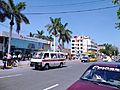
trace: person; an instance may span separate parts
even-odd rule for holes
[[[17,56],[14,52],[13,55],[13,60],[12,64],[13,66],[17,66],[18,61],[17,60]]]
[[[110,56],[107,56],[108,62],[112,62],[112,58],[111,60]]]
[[[2,61],[3,59],[3,63],[4,65],[3,66],[3,70],[6,69],[6,64],[7,58],[6,54],[4,55]]]
[[[18,56],[18,62],[22,59],[22,55],[20,53]]]
[[[10,53],[8,54],[7,55],[7,66],[11,66],[12,62],[11,61],[12,57]]]

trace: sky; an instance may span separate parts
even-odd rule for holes
[[[115,23],[118,22],[116,14],[116,9],[117,11],[118,7],[103,9],[99,10],[92,10],[94,9],[109,7],[114,6],[112,2],[112,0],[14,0],[15,3],[22,2],[26,2],[26,9],[21,13],[24,13],[27,17],[29,19],[30,23],[29,25],[24,25],[26,24],[22,23],[21,28],[20,34],[25,35],[29,35],[29,32],[36,33],[37,33],[37,30],[44,30],[45,34],[45,35],[49,35],[47,31],[47,28],[44,26],[50,23],[50,21],[49,17],[55,18],[59,18],[60,17],[63,24],[68,23],[68,24],[67,28],[73,32],[72,35],[73,36],[83,35],[87,35],[91,37],[93,39],[99,44],[102,44],[107,43],[112,44],[118,47],[120,47],[120,30],[115,29]],[[3,23],[0,23],[0,31],[9,31],[9,20],[5,20],[7,21]],[[68,12],[71,11],[79,11],[81,12],[66,13],[58,13],[60,12]],[[26,14],[28,13],[40,13],[38,14]],[[13,32],[16,33],[15,31],[16,27],[15,26]],[[70,43],[69,45],[65,45],[69,48],[70,48]],[[59,14],[49,14],[51,13],[57,13]],[[87,10],[91,10],[93,11],[85,11]],[[43,14],[40,14],[41,13]]]

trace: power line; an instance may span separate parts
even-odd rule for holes
[[[34,13],[25,13],[23,14],[30,15],[38,15],[51,14],[62,14],[71,13],[75,13],[86,12],[95,11],[108,9],[118,7],[118,5],[114,6],[111,6],[99,8],[89,9],[83,10],[73,11],[69,11],[57,12],[52,12],[48,13],[50,12],[46,13],[38,13],[40,12],[36,13],[38,12]]]
[[[65,4],[50,5],[46,5],[36,6],[27,6],[30,7],[50,7],[63,6],[69,6],[74,5],[87,4],[98,2],[105,1],[107,0],[94,0],[92,1],[83,2],[77,3]]]

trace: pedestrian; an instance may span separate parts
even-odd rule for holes
[[[12,58],[13,56],[13,60],[12,64],[13,66],[17,66],[18,61],[17,60],[17,56],[14,52],[13,54]]]
[[[11,66],[12,62],[11,63],[12,57],[10,53],[8,54],[7,55],[7,66]]]
[[[18,62],[22,59],[22,55],[20,53],[18,56]]]
[[[7,59],[7,55],[6,54],[4,55],[2,61],[3,59],[3,65],[4,63],[3,67],[3,70],[6,69],[6,65]]]

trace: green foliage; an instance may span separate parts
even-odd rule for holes
[[[116,57],[119,53],[118,48],[114,46],[113,46],[110,44],[105,44],[105,49],[100,49],[99,52],[102,53],[103,53],[109,56],[112,55],[116,55]]]
[[[62,45],[62,48],[64,48],[64,44],[65,42],[69,43],[71,41],[72,35],[71,37],[72,32],[66,28],[68,24],[69,23],[62,24],[61,22],[61,18],[54,18],[50,17],[50,21],[52,22],[44,27],[47,27],[48,32],[53,35],[57,37],[58,37],[58,42],[61,47]]]
[[[113,0],[112,3],[115,4],[120,4],[120,0]]]
[[[25,24],[29,24],[29,21],[25,15],[20,12],[25,9],[26,5],[25,2],[19,2],[19,3],[15,5],[13,0],[8,0],[8,2],[5,2],[5,0],[0,0],[0,22],[4,22],[6,19],[7,17],[10,21],[11,28],[14,24],[15,21],[17,27],[16,30],[19,34],[20,28],[21,25],[20,25],[23,21]]]
[[[112,3],[116,5],[120,5],[120,0],[113,0]],[[120,7],[116,12],[118,20],[120,19]],[[116,25],[116,27],[115,28],[119,30],[120,28],[120,22],[115,23]]]

